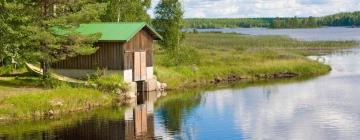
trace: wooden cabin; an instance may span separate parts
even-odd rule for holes
[[[99,48],[94,54],[77,56],[52,64],[52,67],[55,72],[67,76],[77,78],[84,78],[89,74],[96,72],[97,69],[105,70],[107,74],[114,73],[122,74],[125,82],[131,82],[144,81],[149,79],[153,79],[153,52],[152,54],[154,40],[160,40],[162,38],[155,30],[145,23],[92,23],[90,24],[81,24],[77,31],[82,34],[86,35],[88,34],[101,33],[102,35],[98,42],[93,45]]]

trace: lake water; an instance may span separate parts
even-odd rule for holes
[[[65,118],[42,121],[24,121],[0,125],[0,139],[72,139],[77,140],[86,139],[90,140],[123,139],[184,139],[207,140],[268,140],[330,140],[334,139],[349,140],[355,140],[360,139],[360,49],[356,48],[337,52],[323,56],[310,57],[330,65],[334,69],[328,74],[320,77],[309,79],[292,79],[272,81],[264,81],[256,83],[242,83],[218,89],[203,89],[171,93],[139,93],[137,102],[127,108],[107,109],[102,109]],[[321,29],[308,29],[292,30],[288,34],[295,38],[310,39],[304,35],[300,35],[306,30],[325,30],[312,38],[317,40],[321,39],[332,40],[337,33],[333,30],[339,30],[341,35],[349,38],[341,37],[335,39],[359,39],[359,29],[343,28],[351,32],[345,33],[337,28],[323,28]],[[252,34],[263,34],[272,31],[267,29],[245,32],[240,29],[233,29],[242,33],[257,32]],[[275,34],[280,30],[273,30]],[[327,35],[326,32],[333,32]]]
[[[360,28],[335,27],[323,27],[325,28],[321,28],[299,29],[278,29],[256,28],[247,28],[225,29],[198,29],[198,31],[203,32],[216,31],[214,32],[236,33],[246,34],[251,35],[282,35],[289,36],[293,38],[304,40],[308,40],[312,41],[317,40],[359,40],[360,42]]]

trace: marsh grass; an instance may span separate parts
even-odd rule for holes
[[[192,49],[196,52],[198,60],[194,60],[190,63],[181,64],[174,66],[167,65],[167,57],[164,52],[160,49],[155,50],[155,73],[160,81],[167,83],[171,89],[190,87],[207,84],[217,78],[222,79],[230,75],[247,79],[252,79],[259,75],[283,73],[293,73],[302,76],[311,76],[324,74],[332,69],[328,66],[308,59],[304,56],[318,52],[354,47],[358,44],[353,41],[300,41],[281,36],[250,36],[234,34],[206,33],[199,33],[197,34],[187,34],[186,38],[183,45]]]

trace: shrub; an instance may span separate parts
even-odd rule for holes
[[[96,88],[99,90],[110,93],[115,93],[119,91],[119,90],[124,91],[125,91],[128,89],[128,85],[127,84],[123,82],[123,79],[121,75],[117,74],[113,74],[109,75],[104,75],[99,77],[95,79],[90,79],[88,80],[89,84],[94,85],[96,85]]]
[[[68,86],[68,84],[66,82],[60,81],[56,79],[52,78],[49,76],[48,77],[42,80],[41,81],[41,85],[42,87],[50,89],[51,88],[55,88],[59,87]]]
[[[4,66],[0,67],[0,75],[11,74],[13,71],[13,67],[10,65],[6,65],[8,66]]]

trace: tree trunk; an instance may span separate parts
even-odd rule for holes
[[[49,77],[48,76],[49,62],[47,60],[43,60],[41,63],[41,66],[43,70],[42,73],[43,71],[42,76],[43,80],[44,80]]]

